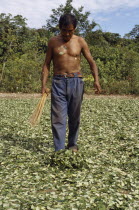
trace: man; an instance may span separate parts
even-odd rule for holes
[[[98,71],[95,63],[91,55],[87,44],[84,39],[78,36],[74,35],[77,23],[75,16],[71,14],[65,14],[60,17],[59,24],[60,34],[50,39],[48,46],[46,57],[43,67],[42,74],[42,94],[48,91],[46,84],[48,77],[50,66],[51,61],[53,61],[53,72],[54,74],[52,83],[51,98],[51,117],[53,138],[55,147],[55,151],[57,151],[65,148],[66,125],[67,115],[68,117],[68,126],[69,130],[68,139],[68,143],[67,148],[72,149],[74,152],[78,150],[77,143],[78,134],[80,121],[80,114],[81,106],[83,95],[83,89],[84,83],[82,77],[80,64],[81,60],[81,52],[88,62],[92,73],[94,78],[94,85],[99,94],[101,90],[98,78]]]

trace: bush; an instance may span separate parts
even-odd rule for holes
[[[96,47],[91,47],[91,51],[94,58],[98,67],[100,80],[103,91],[103,93],[110,94],[139,94],[139,68],[138,53],[137,53],[132,50],[130,50],[126,47],[102,47],[94,46]],[[91,81],[91,77],[88,76],[91,75],[89,67],[86,62],[83,58],[82,66],[84,73],[85,78],[90,78],[90,81],[85,81],[85,91],[88,92],[93,86]]]
[[[108,94],[139,94],[139,66],[138,53],[134,51],[128,47],[122,47],[118,46],[114,47],[110,46],[99,46],[91,46],[90,49],[98,68],[99,72],[99,76],[101,84],[103,91],[103,93]],[[10,92],[24,92],[28,93],[33,92],[41,92],[41,70],[45,55],[42,53],[38,53],[33,49],[32,53],[28,52],[24,54],[20,55],[18,54],[14,54],[6,61],[4,71],[1,64],[0,69],[2,79],[1,86],[1,91]],[[92,73],[91,75],[90,67],[88,63],[84,57],[82,57],[81,64],[83,74],[85,82],[85,93],[94,93],[93,80]],[[51,69],[49,78],[47,86],[51,88],[51,79],[53,74]]]
[[[127,95],[131,93],[131,89],[129,81],[127,80],[120,81],[112,80],[108,82],[107,83],[102,80],[101,81],[102,93],[107,94],[121,94],[119,95],[123,94],[127,94]]]
[[[8,92],[36,92],[40,91],[40,87],[41,83],[40,81],[41,75],[41,65],[38,60],[36,60],[33,58],[29,58],[29,55],[25,54],[20,57],[17,57],[13,59],[9,59],[6,64],[1,85],[1,90]]]

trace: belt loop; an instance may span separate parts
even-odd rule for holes
[[[65,73],[64,76],[64,78],[67,78],[67,73]]]

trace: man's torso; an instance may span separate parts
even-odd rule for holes
[[[54,70],[54,74],[61,74],[68,73],[79,72],[81,68],[80,65],[80,61],[81,51],[82,49],[80,41],[80,37],[73,35],[73,36],[68,42],[64,42],[61,37],[62,36],[58,36],[53,38],[52,55]]]

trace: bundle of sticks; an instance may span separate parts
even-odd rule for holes
[[[30,122],[31,126],[33,126],[37,125],[40,121],[40,120],[42,113],[43,109],[46,99],[49,94],[45,93],[44,93],[41,98],[35,109],[29,119],[29,124]]]

